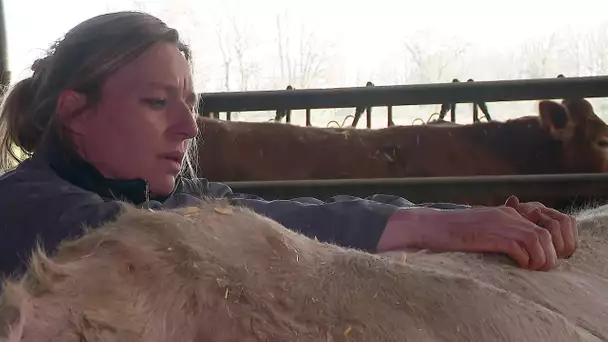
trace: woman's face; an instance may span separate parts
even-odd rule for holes
[[[150,189],[153,194],[162,195],[170,193],[173,188],[187,149],[189,140],[196,136],[197,130],[193,109],[196,101],[188,63],[175,44],[168,43],[157,43],[132,62],[124,66],[106,80],[101,89],[100,102],[78,115],[68,126],[74,134],[73,138],[77,151],[83,158],[91,163],[107,178],[122,179],[143,179],[149,182]]]

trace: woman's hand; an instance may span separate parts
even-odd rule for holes
[[[458,251],[463,252],[491,252],[504,253],[516,261],[520,267],[535,270],[548,270],[556,266],[558,249],[562,255],[571,254],[573,243],[576,247],[576,227],[568,215],[568,226],[564,230],[561,225],[564,214],[556,215],[548,208],[529,203],[520,203],[510,198],[505,206],[495,207],[484,207],[455,210],[440,210],[428,208],[410,208],[399,210],[390,218],[377,246],[377,252],[404,249],[427,249],[438,252]],[[556,228],[554,221],[559,222],[559,228]],[[539,222],[546,228],[541,227],[534,222]],[[555,247],[556,241],[559,248]]]
[[[551,234],[556,253],[559,258],[567,258],[575,251],[579,244],[576,218],[572,216],[562,213],[554,209],[549,208],[538,202],[520,203],[516,196],[510,196],[506,201],[505,206],[513,208],[520,214],[525,217],[530,217],[534,220],[532,222],[548,230]]]

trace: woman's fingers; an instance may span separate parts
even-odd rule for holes
[[[545,215],[537,208],[523,215],[526,220],[522,220],[521,241],[525,247],[530,257],[529,268],[536,270],[548,270],[556,266],[557,258],[556,249],[554,245],[553,237],[549,230],[540,227],[532,222],[546,222],[551,219]]]
[[[562,213],[554,209],[546,207],[538,202],[520,203],[516,196],[510,196],[506,201],[505,206],[513,208],[522,215],[534,223],[546,229],[550,232],[557,256],[560,258],[565,258],[570,256],[575,251],[578,246],[578,231],[576,223],[576,219],[572,216]],[[532,219],[528,214],[539,209],[541,211],[534,214]]]

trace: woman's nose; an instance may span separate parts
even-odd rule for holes
[[[196,120],[198,114],[194,112],[187,106],[180,106],[179,111],[176,116],[178,119],[176,123],[176,130],[184,139],[188,139],[192,138],[196,136],[198,132],[198,128],[197,124],[198,120]]]
[[[192,138],[196,136],[198,132],[198,124],[197,126],[198,120],[195,118],[199,117],[197,113],[193,113],[189,111],[189,115],[184,120],[184,126],[183,130],[188,139]]]

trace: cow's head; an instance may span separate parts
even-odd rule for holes
[[[608,172],[608,126],[595,113],[590,103],[584,99],[565,99],[560,103],[552,101],[540,101],[539,110],[541,125],[548,130],[552,137],[562,142],[564,167],[574,172]]]

